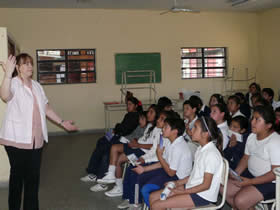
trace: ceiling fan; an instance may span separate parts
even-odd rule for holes
[[[174,13],[177,12],[183,12],[194,13],[198,13],[201,11],[197,10],[196,10],[189,8],[177,5],[177,0],[174,0],[174,5],[171,9],[161,12],[160,15],[162,15],[166,14],[170,12]]]

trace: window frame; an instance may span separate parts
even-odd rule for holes
[[[222,79],[226,77],[227,73],[227,47],[181,47],[180,50],[181,50],[180,54],[181,54],[180,60],[181,62],[180,67],[181,65],[181,79],[185,80],[186,79],[213,79],[218,78]],[[183,70],[182,63],[183,59],[201,59],[202,61],[202,68],[196,67],[192,69],[202,69],[202,77],[184,78],[183,77]],[[224,50],[224,56],[222,57],[205,57],[204,54],[205,54],[204,51],[207,48],[223,48]],[[219,58],[224,59],[225,65],[224,63],[224,67],[205,67],[205,59],[216,59]],[[192,49],[201,49],[201,52],[202,56],[200,57],[186,57],[182,56],[182,50],[187,48]],[[207,69],[224,69],[224,76],[220,77],[205,77],[205,70]]]
[[[96,64],[96,48],[73,48],[69,49],[64,48],[62,49],[37,49],[36,52],[37,72],[37,81],[42,85],[58,85],[87,84],[95,84],[97,83]],[[64,63],[65,65],[65,71],[62,73],[65,74],[65,83],[41,83],[40,79],[40,75],[49,74],[57,74],[60,72],[48,72],[40,73],[39,70],[39,64],[42,63]],[[72,71],[74,72],[68,71],[69,60],[70,61],[82,61],[86,62],[93,61],[94,65],[94,70],[92,71]],[[94,82],[79,82],[69,83],[68,80],[68,74],[71,73],[95,73]],[[41,60],[40,62],[39,58],[38,51],[65,51],[65,59],[63,60]],[[68,59],[68,51],[79,51],[84,50],[93,50],[94,52],[94,58],[92,59]]]

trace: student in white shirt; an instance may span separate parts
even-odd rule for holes
[[[186,100],[183,105],[183,112],[185,124],[186,129],[183,135],[184,138],[186,139],[192,154],[192,157],[194,157],[194,155],[198,146],[195,142],[193,142],[191,137],[192,133],[191,130],[193,127],[195,122],[198,118],[197,115],[199,107],[199,103],[196,102],[196,100]]]
[[[237,116],[241,116],[245,117],[245,115],[240,112],[240,98],[238,96],[234,95],[233,95],[228,98],[228,100],[227,107],[229,112],[230,112],[231,117],[233,118]]]
[[[184,131],[184,123],[182,119],[167,118],[164,123],[163,132],[163,136],[169,139],[170,143],[166,148],[158,146],[157,151],[156,150],[159,162],[148,166],[139,166],[133,170],[139,174],[141,174],[140,187],[143,186],[141,190],[145,203],[149,206],[149,194],[154,191],[163,188],[165,183],[169,181],[181,179],[188,177],[192,169],[192,162],[193,160],[191,155],[190,150],[182,135]]]
[[[153,104],[149,108],[147,114],[147,118],[148,124],[144,132],[144,135],[137,140],[133,140],[127,144],[114,144],[111,149],[110,156],[110,162],[107,174],[102,178],[97,180],[98,183],[89,189],[94,192],[106,190],[108,187],[104,184],[116,183],[115,187],[111,190],[105,193],[111,195],[111,197],[120,196],[122,195],[122,167],[121,167],[124,162],[128,161],[127,155],[134,153],[139,157],[145,153],[149,149],[152,147],[152,140],[153,136],[159,135],[160,130],[156,129],[156,122],[159,115],[159,111],[157,106]]]
[[[222,134],[223,138],[223,144],[222,146],[223,150],[226,148],[229,142],[229,136],[228,132],[229,128],[228,126],[227,119],[229,119],[229,116],[227,108],[225,104],[216,104],[211,107],[211,115],[210,113],[211,118],[215,120],[216,123]]]
[[[237,174],[241,175],[242,182],[236,180],[230,179],[228,183],[227,200],[232,207],[236,209],[253,209],[254,207],[259,201],[271,199],[275,198],[275,176],[273,172],[273,169],[280,166],[280,136],[274,131],[275,117],[272,107],[268,106],[257,106],[254,110],[253,117],[251,123],[252,129],[252,133],[248,138],[245,149],[245,153],[235,170]]]
[[[210,204],[217,201],[221,180],[222,182],[223,165],[221,153],[217,148],[221,148],[222,140],[221,134],[214,120],[210,118],[200,117],[195,123],[192,133],[193,140],[198,142],[200,145],[196,153],[192,172],[189,177],[176,181],[175,182],[175,189],[171,190],[170,194],[166,200],[160,200],[161,190],[155,192],[150,195],[151,210],[156,210],[170,208],[187,208],[187,209]]]

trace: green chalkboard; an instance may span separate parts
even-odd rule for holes
[[[157,83],[161,82],[161,57],[160,53],[119,53],[115,55],[116,75],[116,83],[121,85],[122,81],[122,72],[129,71],[154,70],[156,79],[155,77]],[[127,84],[145,83],[149,83],[149,78],[145,77],[141,77],[137,78],[131,78],[127,79]],[[148,73],[143,72],[143,75],[147,75]],[[138,75],[140,74],[138,73],[134,73]],[[133,73],[131,74],[129,75],[133,75]]]

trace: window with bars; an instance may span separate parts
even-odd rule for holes
[[[66,84],[89,83],[95,83],[96,81],[95,55],[96,53],[95,49],[59,49],[47,50],[36,50],[37,58],[37,77],[38,81],[42,84]]]
[[[182,77],[183,79],[200,78],[221,78],[225,76],[226,72],[226,47],[219,47],[197,48],[190,48],[184,47],[186,48],[181,48],[181,65]]]

